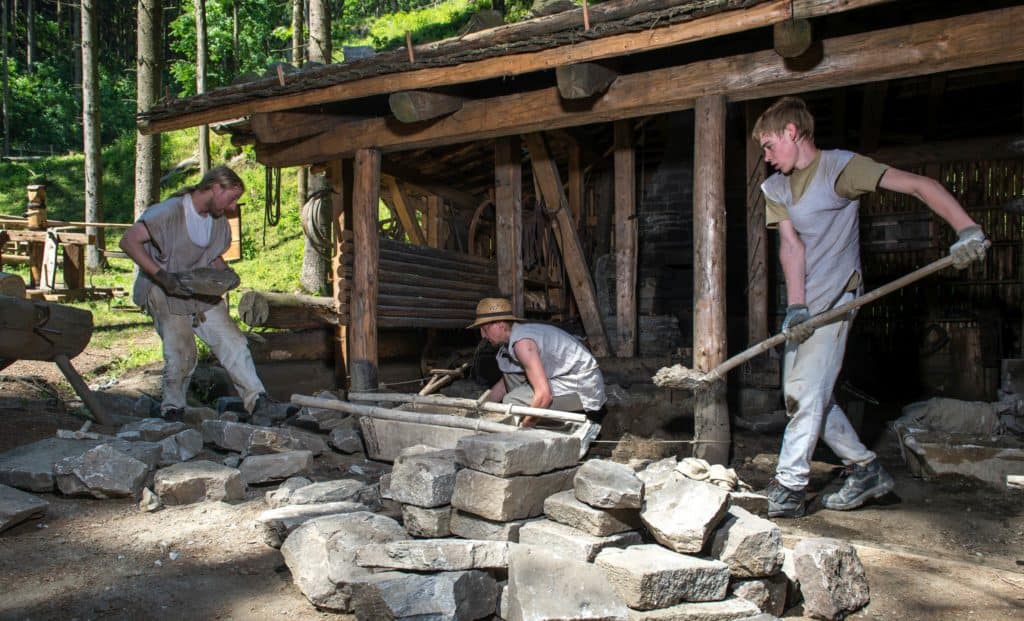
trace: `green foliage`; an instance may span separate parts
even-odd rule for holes
[[[401,11],[380,16],[364,15],[360,16],[358,12],[350,12],[341,21],[349,26],[340,33],[335,27],[335,37],[341,34],[341,45],[371,45],[380,52],[404,46],[405,32],[409,30],[413,43],[423,43],[455,36],[476,11],[490,8],[490,0],[448,0],[439,3],[419,2],[399,2],[400,6],[406,4]]]

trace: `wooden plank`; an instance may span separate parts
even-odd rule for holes
[[[437,182],[415,171],[406,169],[391,163],[384,162],[382,166],[382,173],[396,178],[425,194],[432,194],[440,196],[450,201],[460,208],[471,210],[475,209],[482,200],[478,197],[463,191]]]
[[[747,338],[749,347],[769,337],[768,316],[767,238],[765,203],[761,185],[766,178],[763,152],[759,144],[750,139],[750,135],[757,118],[764,109],[764,105],[754,102],[747,102],[745,106],[746,136],[746,200],[747,228]]]
[[[402,91],[389,94],[389,106],[393,115],[403,123],[413,123],[427,121],[451,114],[463,106],[464,98],[440,93],[424,91]]]
[[[564,65],[556,67],[556,83],[561,97],[568,100],[587,99],[597,96],[605,92],[618,76],[618,72],[597,63],[581,63],[570,65]]]
[[[412,200],[404,191],[394,177],[386,176],[385,181],[397,215],[407,236],[412,244],[419,246],[426,245],[426,238],[416,218],[415,209],[412,204]]]
[[[696,109],[694,190],[693,194],[694,252],[694,277],[693,368],[707,373],[727,358],[726,322],[726,273],[725,149],[726,139],[726,98],[720,95],[699,98]],[[726,382],[722,381],[712,390],[696,391],[694,405],[695,429],[694,456],[719,464],[728,464],[730,433],[729,415],[724,386]]]
[[[378,216],[381,152],[371,149],[362,149],[356,152],[354,167],[353,206],[353,236],[355,246],[352,295],[350,303],[350,362],[351,388],[357,390],[375,389],[378,383],[377,322],[378,263],[379,249]]]
[[[993,11],[823,40],[823,61],[807,71],[792,69],[771,50],[620,76],[605,95],[585,110],[566,110],[555,87],[466,103],[462,110],[417,132],[398,132],[379,119],[342,126],[313,139],[282,148],[257,147],[258,160],[269,165],[293,165],[323,159],[373,144],[385,151],[399,151],[607,121],[623,118],[691,109],[698,95],[724,94],[732,101],[746,101],[880,80],[911,77],[992,64],[1024,61],[1024,46],[1020,46],[1017,24],[1024,20],[1024,6]],[[955,44],[950,42],[949,32],[957,32]]]
[[[250,120],[251,131],[259,142],[272,143],[278,143],[316,135],[341,123],[355,121],[365,117],[335,114],[318,111],[284,110],[252,113]]]
[[[49,231],[41,230],[7,230],[8,240],[16,242],[32,242],[45,243]],[[95,236],[84,233],[59,232],[55,233],[60,244],[75,244],[86,245],[95,243]]]
[[[507,137],[495,141],[495,193],[497,242],[497,271],[499,292],[511,300],[514,315],[523,317],[524,307],[522,245],[522,173],[520,140],[516,137]]]
[[[615,242],[617,356],[623,358],[635,357],[637,351],[637,314],[636,293],[638,230],[636,218],[636,204],[635,151],[633,145],[633,129],[631,120],[621,120],[614,123],[614,168],[615,206],[614,210]]]
[[[542,134],[532,133],[524,136],[531,160],[533,172],[549,210],[554,210],[554,221],[557,231],[557,239],[572,290],[578,306],[591,351],[598,356],[607,356],[610,350],[597,304],[594,284],[572,221],[557,165],[549,155]]]
[[[547,70],[566,64],[612,58],[634,53],[679,45],[767,26],[796,16],[809,18],[887,3],[894,0],[848,0],[840,2],[817,0],[774,0],[747,9],[723,12],[689,21],[646,30],[601,38],[534,52],[506,55],[450,66],[428,68],[377,76],[281,96],[223,105],[161,119],[139,122],[139,129],[144,135],[191,127],[252,114],[355,99],[405,90],[421,89],[472,82]]]
[[[435,248],[443,248],[445,244],[444,236],[442,232],[443,223],[441,212],[443,205],[441,197],[435,194],[428,194],[426,198],[426,228],[427,242],[428,246]]]
[[[61,244],[62,252],[63,278],[65,287],[70,290],[79,289],[86,287],[85,271],[84,247],[80,244]]]
[[[350,231],[352,220],[352,205],[353,173],[351,160],[333,160],[327,168],[327,181],[331,187],[331,206],[333,239],[332,266],[332,297],[335,311],[348,307],[349,292],[342,287],[343,280],[342,267],[344,258],[341,245],[345,233]],[[336,329],[336,341],[331,357],[334,361],[335,386],[348,389],[348,373],[350,354],[350,344],[348,322],[340,322]]]

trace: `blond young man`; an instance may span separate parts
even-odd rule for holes
[[[814,330],[805,323],[813,315],[850,301],[863,290],[859,243],[858,197],[881,188],[917,197],[959,234],[950,251],[958,269],[985,258],[986,238],[980,226],[971,219],[954,197],[936,180],[880,164],[865,157],[843,150],[819,150],[814,143],[814,120],[802,99],[787,97],[776,102],[759,117],[751,135],[764,151],[765,161],[778,171],[761,185],[766,199],[766,224],[780,232],[779,257],[786,281],[787,311],[781,329],[788,335],[783,364],[784,401],[790,420],[785,431],[775,478],[768,487],[769,517],[800,517],[805,511],[805,489],[809,481],[810,459],[820,436],[851,471],[840,491],[822,497],[825,508],[848,511],[889,492],[895,484],[892,477],[878,462],[876,454],[864,446],[832,393],[841,366],[853,313],[844,320]]]

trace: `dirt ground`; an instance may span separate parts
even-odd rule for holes
[[[238,504],[212,503],[167,508],[154,513],[140,513],[134,501],[75,499],[52,494],[42,495],[51,505],[47,516],[0,533],[0,619],[216,619],[347,618],[315,610],[293,584],[279,552],[264,545],[254,526],[254,516],[265,508],[259,488]],[[831,536],[853,541],[869,574],[872,602],[852,620],[1024,620],[1024,494],[998,491],[963,480],[920,481],[910,477],[900,462],[894,442],[883,433],[875,447],[897,479],[896,493],[858,511],[843,513],[813,509],[809,517],[778,521],[789,544],[804,536]],[[0,373],[0,451],[53,435],[57,428],[77,429],[83,421],[70,414],[65,404],[72,394],[53,363],[19,362]],[[736,467],[742,479],[758,486],[770,479],[779,437],[741,432],[736,434]],[[812,486],[815,493],[839,485],[838,468],[816,455]],[[84,374],[103,367],[116,352],[86,352],[73,362]],[[339,461],[327,476],[346,477],[346,463]],[[801,618],[798,609],[787,612],[786,618]]]

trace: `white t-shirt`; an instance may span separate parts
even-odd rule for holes
[[[190,240],[196,245],[200,247],[205,247],[209,244],[212,227],[213,218],[208,215],[200,215],[196,211],[190,194],[185,194],[182,201],[186,224],[187,229]]]

